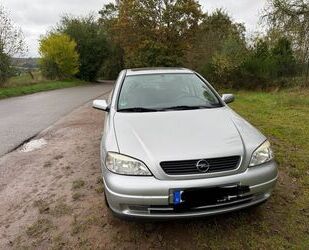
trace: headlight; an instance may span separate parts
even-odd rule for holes
[[[130,157],[115,153],[113,153],[109,152],[107,155],[105,163],[106,163],[106,167],[112,172],[119,174],[126,175],[134,175],[149,176],[152,174],[151,173],[145,165],[145,164],[138,160],[134,159]]]
[[[249,166],[251,167],[265,163],[273,159],[273,152],[271,149],[269,141],[265,141],[263,144],[256,149],[251,158],[251,160]]]

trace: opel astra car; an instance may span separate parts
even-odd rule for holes
[[[131,217],[165,219],[204,216],[228,212],[259,204],[265,201],[269,198],[277,180],[277,168],[269,142],[260,132],[226,105],[234,100],[233,94],[225,94],[221,98],[214,89],[201,75],[188,69],[176,68],[154,68],[150,69],[128,69],[121,72],[108,101],[95,99],[93,107],[107,112],[101,146],[101,166],[107,204],[116,215]]]

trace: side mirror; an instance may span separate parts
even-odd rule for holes
[[[222,97],[222,99],[226,104],[231,103],[235,100],[235,98],[233,94],[223,94]]]
[[[105,111],[109,111],[109,106],[106,101],[107,100],[94,100],[93,103],[93,108]]]

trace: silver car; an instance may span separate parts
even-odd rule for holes
[[[244,208],[264,202],[269,198],[277,180],[278,171],[269,142],[265,136],[226,105],[235,99],[232,94],[225,94],[221,98],[211,85],[199,74],[190,70],[181,68],[124,69],[119,76],[109,100],[94,100],[93,107],[107,112],[101,146],[101,165],[107,204],[116,215],[128,217],[167,219],[204,216],[228,212]]]

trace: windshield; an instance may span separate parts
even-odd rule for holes
[[[127,76],[124,81],[121,90],[118,102],[118,111],[148,112],[170,110],[194,109],[201,108],[209,108],[220,107],[222,106],[219,100],[216,96],[202,80],[195,74],[175,74],[163,74],[143,75]]]

